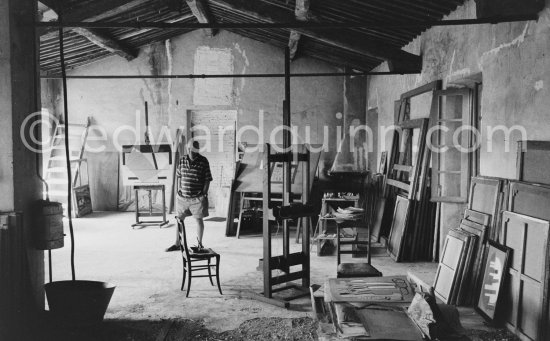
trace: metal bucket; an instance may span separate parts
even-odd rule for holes
[[[34,234],[37,248],[41,250],[50,250],[64,247],[63,209],[62,204],[58,202],[53,202],[42,200],[34,202],[33,210],[35,213],[33,216],[33,223],[35,230]]]
[[[79,280],[69,281],[58,281],[45,284],[45,289],[51,315],[59,323],[68,327],[82,327],[94,325],[102,322],[107,308],[109,304],[115,288],[115,286],[108,283],[96,281]]]

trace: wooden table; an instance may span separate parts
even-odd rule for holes
[[[339,336],[332,321],[336,320],[338,314],[344,311],[351,312],[364,308],[373,309],[366,314],[372,314],[371,318],[377,318],[377,313],[395,313],[397,317],[404,320],[410,326],[403,327],[402,321],[387,321],[374,325],[369,331],[373,337],[361,337],[366,340],[375,340],[380,339],[380,330],[395,322],[399,325],[389,327],[387,331],[387,338],[394,336],[396,328],[404,328],[408,334],[415,336],[414,340],[422,340],[420,332],[403,311],[411,302],[414,296],[414,288],[405,276],[387,276],[385,277],[350,278],[331,278],[326,281],[324,286],[312,293],[312,298],[314,310],[319,320],[319,328],[318,332],[319,340],[344,340],[345,338]],[[374,289],[363,294],[349,294],[359,287],[359,291],[364,290],[363,286]],[[385,287],[389,288],[393,282],[395,290],[389,289],[379,289]],[[346,331],[351,330],[346,325]],[[363,325],[359,323],[359,328]],[[406,329],[410,327],[410,332]]]

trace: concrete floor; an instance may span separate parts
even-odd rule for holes
[[[262,241],[261,236],[225,237],[225,222],[206,221],[204,244],[221,254],[220,277],[224,295],[220,296],[216,287],[211,286],[207,278],[194,278],[189,299],[180,289],[182,273],[182,263],[180,251],[167,253],[163,250],[174,242],[176,225],[174,221],[166,228],[150,227],[132,230],[131,225],[135,219],[133,213],[97,212],[85,217],[73,220],[76,249],[75,254],[76,278],[112,282],[117,287],[106,315],[106,319],[151,320],[180,318],[203,320],[209,329],[218,332],[233,329],[246,320],[261,317],[284,317],[288,318],[310,316],[311,307],[308,297],[291,302],[291,308],[287,310],[247,298],[247,294],[262,291],[262,272],[255,270],[262,255]],[[396,263],[387,256],[373,258],[371,263],[386,275],[404,275],[409,269],[430,284],[433,280],[437,263]],[[321,284],[329,277],[335,277],[336,256],[317,257],[314,247],[311,256],[311,284]],[[52,251],[53,280],[70,280],[70,240],[67,233],[64,248]],[[186,224],[191,232],[191,241],[195,240],[193,219],[187,219]],[[273,243],[273,250],[282,250],[282,240],[278,237]],[[297,251],[301,246],[292,240],[291,247]]]

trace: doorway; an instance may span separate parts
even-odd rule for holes
[[[201,149],[201,154],[207,158],[209,162],[213,180],[210,185],[209,194],[209,205],[217,217],[227,215],[227,206],[229,202],[231,184],[235,173],[235,143],[237,116],[237,110],[195,110],[190,112],[190,116],[191,136],[199,141]]]

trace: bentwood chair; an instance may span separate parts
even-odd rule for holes
[[[209,248],[206,248],[199,250],[195,247],[188,247],[185,226],[183,222],[180,218],[176,217],[177,222],[180,235],[182,259],[183,259],[183,273],[181,289],[183,291],[187,276],[187,288],[186,297],[189,296],[192,278],[197,277],[209,277],[211,285],[214,285],[212,279],[212,268],[214,268],[217,285],[220,294],[222,294],[219,277],[219,271],[220,255]],[[204,274],[198,275],[194,273],[205,271],[205,270],[209,273],[206,275]],[[212,259],[215,259],[215,264],[211,263]]]

